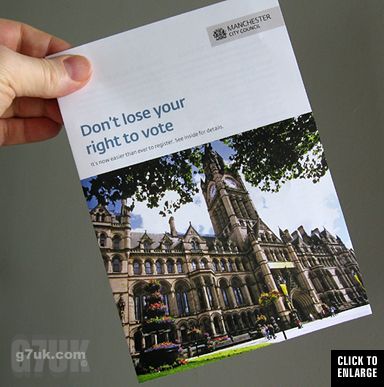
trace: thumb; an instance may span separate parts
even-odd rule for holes
[[[74,55],[64,55],[49,59],[34,58],[17,53],[3,46],[0,49],[0,86],[7,87],[13,91],[13,97],[25,96],[30,97],[53,98],[61,97],[77,90],[84,86],[90,78],[91,74],[91,67],[90,63],[85,57]]]

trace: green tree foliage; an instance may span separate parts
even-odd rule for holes
[[[328,168],[319,136],[312,114],[308,113],[304,115],[242,133],[221,141],[232,150],[230,158],[232,162],[230,167],[243,173],[246,180],[254,186],[266,191],[277,192],[286,181],[299,178],[311,179],[315,184],[325,174]],[[175,191],[178,197],[174,202],[166,201],[160,214],[164,216],[177,210],[184,204],[192,202],[195,195],[198,191],[199,182],[193,176],[203,172],[202,160],[205,146],[199,146],[139,164],[97,176],[93,178],[83,186],[84,192],[88,200],[94,197],[101,203],[115,202],[121,199],[131,198],[133,208],[136,201],[146,202],[151,209],[159,206],[167,191]]]

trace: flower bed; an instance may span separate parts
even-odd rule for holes
[[[173,343],[168,342],[164,342],[153,346],[147,349],[142,353],[140,357],[140,361],[144,367],[150,367],[154,368],[162,366],[166,364],[174,364],[180,355],[180,345]]]
[[[173,328],[174,326],[174,320],[172,317],[166,316],[162,316],[164,317],[157,317],[147,320],[143,323],[142,330],[143,333],[157,332],[163,330],[169,330]]]

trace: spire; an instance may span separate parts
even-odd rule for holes
[[[175,224],[175,220],[173,216],[171,216],[169,220],[170,229],[170,233],[172,237],[177,237],[177,232]]]
[[[122,199],[121,202],[120,218],[122,224],[126,224],[130,226],[130,222],[131,212],[130,208],[127,204],[127,199]]]
[[[211,144],[207,144],[206,146],[205,144],[205,150],[203,158],[203,161],[204,169],[207,180],[211,180],[213,175],[217,173],[223,174],[224,173],[225,165],[223,160],[221,156],[214,150],[213,149]]]

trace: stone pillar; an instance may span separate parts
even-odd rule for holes
[[[201,310],[202,309],[200,304],[198,295],[195,287],[193,287],[189,292],[191,295],[193,306],[193,310],[194,314],[196,314],[200,312]]]
[[[213,298],[214,309],[220,309],[220,302],[218,296],[218,290],[216,286],[214,285],[211,286],[211,291]]]
[[[220,317],[220,322],[222,326],[223,335],[227,334],[226,326],[224,320],[223,316],[221,314]]]
[[[133,294],[128,293],[127,306],[127,310],[126,321],[127,321],[132,324],[133,323],[136,321],[135,318],[135,310],[134,299]]]
[[[212,316],[210,316],[210,323],[212,332],[214,337],[218,335],[217,334],[214,323]]]
[[[203,292],[204,298],[206,304],[206,308],[207,310],[211,310],[211,308],[210,304],[209,299],[206,288],[206,285],[202,285]]]
[[[308,270],[306,270],[300,261],[298,257],[291,244],[292,243],[288,243],[288,253],[291,260],[294,264],[296,268],[298,275],[298,279],[300,284],[304,289],[308,290],[310,296],[314,303],[316,309],[319,313],[322,311],[321,302],[314,287],[310,278],[309,277]]]
[[[222,309],[227,308],[227,306],[225,305],[221,289],[218,285],[217,290],[217,295],[219,304],[219,308]]]
[[[231,307],[235,307],[238,306],[236,300],[232,287],[233,286],[229,286],[227,289],[227,295],[229,299],[229,302]]]
[[[145,264],[143,260],[140,261],[141,271],[141,275],[146,275],[145,266]]]
[[[259,244],[256,240],[252,240],[252,247],[256,257],[257,262],[261,269],[262,274],[267,285],[269,291],[274,290],[280,292],[280,291],[277,287],[275,282],[271,271],[268,264],[268,261],[264,253]],[[276,309],[281,317],[284,321],[284,322],[288,324],[290,320],[289,317],[289,312],[286,308],[282,297],[279,297],[275,302]]]
[[[146,344],[144,335],[143,334],[141,338],[142,344],[142,348],[145,349],[146,348]]]
[[[179,314],[175,293],[175,292],[173,289],[169,294],[169,304],[170,314],[174,316],[178,316]]]
[[[133,276],[134,275],[133,270],[133,264],[132,260],[131,263],[128,259],[127,264],[128,267],[127,268],[128,274],[129,276]]]
[[[245,285],[247,284],[243,284],[242,287],[242,292],[245,299],[247,305],[252,305],[252,300],[247,286]]]

